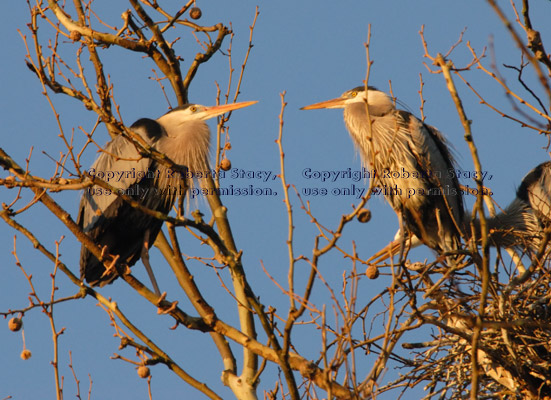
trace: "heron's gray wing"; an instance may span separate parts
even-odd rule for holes
[[[464,209],[462,193],[459,186],[459,182],[455,173],[455,161],[446,139],[438,129],[429,125],[423,123],[410,114],[409,123],[410,130],[414,144],[412,150],[421,166],[425,171],[429,173],[429,180],[433,182],[437,187],[443,191],[448,206],[452,209],[454,218],[459,225],[463,220]]]
[[[527,203],[534,211],[537,217],[544,226],[551,222],[551,162],[546,162],[539,165],[528,173],[524,178],[517,192],[517,197]]]
[[[423,123],[423,127],[426,128],[429,134],[435,142],[435,143],[438,148],[440,152],[444,157],[445,159],[449,160],[450,168],[454,168],[456,165],[456,161],[455,159],[452,145],[449,143],[447,139],[436,127]]]
[[[410,153],[416,160],[416,168],[422,173],[426,174],[424,179],[418,180],[418,185],[423,186],[424,192],[414,194],[424,198],[420,205],[426,211],[405,209],[406,219],[421,218],[417,223],[420,232],[413,231],[417,235],[422,234],[422,238],[432,247],[442,250],[450,250],[456,248],[460,244],[461,229],[464,219],[464,212],[463,199],[458,180],[455,174],[451,173],[454,169],[454,160],[443,136],[436,128],[426,125],[412,115],[403,111],[398,112],[404,120],[404,129],[408,132]]]
[[[117,190],[125,192],[132,186],[154,172],[148,171],[153,160],[141,156],[132,142],[120,135],[109,142],[89,170],[89,173],[105,181]],[[85,232],[91,231],[95,225],[106,210],[114,203],[118,196],[109,190],[94,186],[84,191],[80,204],[77,222]],[[140,119],[132,125],[132,129],[141,136],[149,144],[153,144],[162,134],[162,128],[156,121],[148,119]]]
[[[124,192],[131,186],[143,178],[147,173],[152,159],[141,157],[132,143],[122,136],[118,136],[105,146],[104,150],[89,170],[90,175],[94,175],[110,184],[114,188]],[[78,223],[86,233],[91,230],[101,216],[114,201],[118,198],[117,194],[98,186],[94,186],[85,190],[81,199]]]

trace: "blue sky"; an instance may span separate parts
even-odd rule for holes
[[[334,97],[362,83],[366,73],[365,40],[371,23],[371,84],[386,92],[391,81],[393,93],[408,110],[419,116],[420,73],[423,77],[426,122],[439,128],[454,146],[461,169],[472,170],[472,164],[459,119],[441,75],[428,73],[419,31],[423,24],[430,54],[445,53],[464,30],[463,42],[451,56],[457,66],[467,65],[472,58],[465,45],[467,41],[479,52],[488,47],[484,65],[490,69],[494,58],[500,72],[518,89],[515,75],[504,68],[502,64],[519,65],[518,51],[487,3],[476,0],[455,1],[401,0],[382,2],[353,1],[345,2],[287,1],[269,2],[197,1],[203,12],[202,24],[231,23],[234,31],[233,63],[237,73],[245,53],[256,4],[261,8],[239,100],[259,100],[257,105],[234,113],[230,122],[232,167],[248,171],[279,173],[277,139],[281,92],[286,91],[284,138],[287,179],[300,192],[306,188],[366,187],[367,182],[322,182],[304,177],[304,171],[359,169],[361,165],[342,122],[342,111],[299,111],[302,106]],[[32,146],[31,173],[49,178],[55,167],[43,151],[56,158],[63,147],[55,119],[36,77],[24,66],[25,47],[17,29],[27,35],[28,11],[25,2],[11,2],[8,12],[0,14],[3,53],[0,97],[3,128],[1,147],[22,165]],[[67,327],[60,341],[61,372],[65,377],[65,397],[77,392],[68,366],[68,350],[73,352],[73,364],[81,382],[81,393],[88,391],[88,373],[93,379],[92,399],[147,398],[146,382],[138,378],[132,366],[108,358],[119,349],[106,315],[91,298],[56,306],[57,328]],[[250,282],[264,304],[273,304],[283,313],[289,303],[262,270],[262,264],[278,282],[285,282],[287,271],[286,247],[287,223],[280,182],[227,177],[226,185],[268,187],[280,193],[277,197],[223,197]],[[530,169],[548,159],[546,138],[496,114],[478,100],[468,88],[456,78],[483,165],[493,178],[485,183],[493,190],[495,200],[503,207],[513,198],[516,186]],[[101,292],[112,297],[148,333],[198,379],[205,381],[225,399],[232,393],[220,383],[221,366],[209,337],[185,329],[169,330],[171,318],[156,316],[155,309],[132,292],[123,281],[118,281]],[[9,396],[20,399],[54,396],[51,335],[46,317],[36,309],[25,316],[25,338],[33,356],[29,361],[20,360],[21,336],[0,328],[4,362],[0,367],[0,399]],[[129,124],[141,117],[155,118],[167,111],[167,103],[151,75],[152,64],[137,55],[101,51],[124,120]],[[374,216],[368,224],[350,223],[340,245],[349,250],[354,239],[360,256],[365,259],[391,241],[399,225],[394,213],[385,201],[374,197],[368,205]],[[0,311],[27,306],[29,288],[12,255],[15,232],[6,225],[0,225],[0,249],[3,278],[0,284]],[[17,219],[34,232],[50,250],[55,248],[54,241],[66,236],[61,245],[62,261],[74,271],[78,271],[79,243],[39,204]],[[220,53],[198,71],[190,89],[190,101],[207,105],[215,103],[216,81],[225,89],[228,78],[228,59]],[[226,321],[237,327],[235,308],[214,274],[193,260],[188,263],[201,287],[209,287],[205,294]],[[45,300],[49,297],[51,265],[17,234],[17,254]],[[90,131],[96,118],[75,100],[52,95],[67,135],[74,129],[76,143],[85,143],[78,126]],[[356,197],[331,195],[307,198],[321,223],[334,228],[341,215],[350,211]],[[153,367],[153,398],[161,399],[176,394],[197,394],[162,366]],[[511,111],[502,89],[483,72],[474,68],[462,75],[492,104]],[[296,231],[296,254],[311,255],[316,230],[293,195]],[[321,274],[339,290],[343,272],[350,269],[350,263],[335,253],[323,261]],[[532,3],[533,25],[541,30],[544,41],[551,37],[548,21],[551,2],[539,0]],[[186,310],[191,310],[161,260],[157,258],[160,286]],[[119,27],[121,13],[131,6],[125,2],[97,2],[97,12]],[[174,49],[184,57],[184,70],[197,50],[195,41],[184,29]],[[181,231],[180,240],[185,254],[210,256],[207,248],[199,247],[190,235]],[[305,357],[316,358],[320,349],[302,336],[310,333],[296,329],[298,348]],[[81,193],[65,192],[54,196],[74,217]],[[358,301],[368,301],[384,281],[363,281]],[[329,302],[327,291],[318,282],[313,299],[318,307]],[[58,296],[74,294],[76,288],[60,275]],[[275,377],[272,368],[262,380],[261,389],[272,389]],[[10,203],[16,191],[0,190],[0,201]],[[102,144],[109,138],[101,125],[95,137]],[[91,164],[97,154],[88,150],[82,162]],[[431,257],[427,251],[419,248],[412,257]],[[137,276],[146,278],[140,263],[134,266]],[[199,200],[196,206],[206,211],[205,202]],[[370,360],[367,356],[362,368],[367,371]],[[298,272],[301,283],[307,268]]]

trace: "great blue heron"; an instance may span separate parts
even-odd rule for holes
[[[307,106],[301,109],[306,110],[326,108],[343,108],[345,124],[365,163],[376,172],[376,183],[401,220],[401,228],[403,233],[402,221],[410,232],[419,238],[427,245],[438,252],[455,250],[459,247],[464,216],[463,198],[456,175],[450,172],[456,170],[454,161],[445,138],[436,128],[425,124],[410,113],[396,108],[389,96],[373,87],[360,86],[345,92],[341,97]]]
[[[80,204],[77,222],[80,226],[93,240],[110,254],[118,256],[118,260],[131,266],[142,257],[156,291],[159,292],[146,258],[148,249],[153,243],[161,228],[162,221],[135,208],[111,191],[96,187],[84,191]],[[145,207],[165,214],[169,212],[178,194],[183,194],[192,181],[179,172],[172,170],[150,158],[140,156],[134,144],[120,134],[108,143],[90,169],[90,173],[106,181],[115,189],[135,200]],[[210,140],[210,132],[206,120],[227,112],[249,106],[257,102],[253,101],[209,107],[190,104],[173,109],[156,120],[145,118],[140,119],[131,126],[132,130],[139,135],[150,145],[170,158],[175,164],[187,167],[190,176],[208,170],[208,159]],[[118,276],[114,271],[110,271],[83,245],[80,259],[81,277],[90,284],[102,286],[113,281]]]

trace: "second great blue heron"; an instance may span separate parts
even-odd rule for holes
[[[494,245],[507,248],[514,248],[523,253],[535,254],[541,243],[545,229],[551,225],[551,162],[544,162],[533,169],[524,177],[516,193],[515,199],[499,214],[489,219],[490,240]]]
[[[463,198],[456,175],[449,172],[456,170],[455,163],[444,137],[436,128],[425,124],[410,113],[396,108],[388,95],[372,87],[366,88],[361,86],[345,92],[341,97],[303,107],[303,110],[327,108],[344,108],[344,121],[349,132],[365,163],[376,172],[376,183],[408,230],[437,252],[452,251],[458,248],[461,240],[461,228],[464,218]]]
[[[158,289],[146,259],[148,249],[153,243],[161,228],[162,221],[134,207],[111,191],[97,187],[93,187],[84,191],[80,204],[77,222],[85,232],[108,253],[118,257],[119,261],[131,266],[142,257],[157,293]],[[107,181],[114,189],[136,201],[146,208],[166,214],[170,211],[178,194],[182,194],[193,181],[177,171],[173,171],[152,159],[141,156],[133,143],[120,134],[108,144],[89,170],[91,174]],[[130,128],[155,149],[169,157],[175,164],[186,167],[191,175],[208,170],[208,159],[210,140],[210,132],[206,120],[227,112],[252,105],[255,101],[209,107],[198,105],[185,105],[172,110],[156,120],[143,118],[135,122]],[[112,282],[117,276],[116,272],[108,270],[86,247],[82,246],[80,259],[81,277],[92,285],[102,285]]]

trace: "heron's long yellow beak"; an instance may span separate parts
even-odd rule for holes
[[[237,103],[227,104],[212,106],[205,106],[204,109],[205,115],[205,119],[209,119],[228,112],[239,109],[247,107],[257,103],[259,101],[248,101],[246,102],[241,102]]]
[[[321,102],[305,106],[299,109],[304,110],[323,109],[332,108],[344,108],[345,104],[346,98],[339,97],[334,99],[328,100]]]

